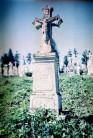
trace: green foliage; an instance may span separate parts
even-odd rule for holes
[[[82,54],[82,59],[81,57],[82,64],[85,64],[87,68],[87,64],[89,57],[88,58],[89,53],[86,49]]]
[[[13,53],[11,49],[9,49],[8,53],[4,53],[2,57],[1,56],[1,61],[2,65],[1,63],[2,72],[1,70],[3,76],[3,68],[4,64],[7,64],[8,65],[10,61],[14,66],[15,64],[14,62],[16,61],[16,67],[20,66],[19,65],[19,61],[20,55],[16,50],[16,53],[14,57],[13,54]],[[9,69],[9,66],[8,67]]]
[[[68,57],[72,57],[72,51],[69,49],[68,53]]]
[[[93,79],[92,77],[84,76],[74,76],[70,77],[65,75],[61,75],[63,76],[60,76],[60,90],[62,93],[63,106],[63,110],[73,110],[75,114],[75,115],[80,116],[87,116],[91,114],[93,114],[93,107],[92,109],[93,103]]]
[[[68,57],[66,56],[64,56],[64,61],[63,61],[65,66],[67,67],[69,62],[68,59]]]
[[[13,64],[15,60],[14,59],[13,53],[11,49],[10,48],[8,53],[9,61]]]
[[[27,58],[26,56],[28,64],[30,64],[32,59],[32,57],[31,53],[28,53]]]
[[[44,137],[51,138],[76,138],[74,137],[81,138],[86,138],[92,136],[93,136],[92,133],[93,129],[92,126],[87,123],[83,120],[79,120],[78,118],[73,118],[69,120],[65,120],[60,117],[58,117],[48,109],[38,109],[35,113],[34,115],[30,115],[26,112],[29,112],[23,107],[21,113],[20,110],[21,108],[15,112],[15,113],[10,119],[7,123],[7,127],[6,125],[5,129],[2,129],[1,132],[2,135],[5,134],[10,138],[17,138],[15,137],[22,138],[38,138],[36,137],[40,138]]]
[[[27,111],[29,107],[29,105],[30,99],[29,101],[30,94],[32,90],[32,80],[28,78],[23,78],[13,77],[11,78],[1,78],[0,81],[0,123],[1,121],[0,126],[1,130],[0,133],[3,135],[2,133],[4,133],[4,135],[9,135],[10,133],[10,128],[12,131],[13,127],[15,130],[15,126],[17,126],[18,119],[20,123],[20,119],[28,117],[29,116],[25,116],[28,111]]]
[[[93,136],[92,131],[93,133],[93,123],[89,124],[84,118],[81,118],[83,115],[87,117],[88,115],[92,115],[93,95],[92,97],[93,87],[92,89],[93,83],[93,78],[75,76],[71,77],[65,76],[60,76],[60,89],[62,90],[63,102],[63,109],[65,110],[69,110],[74,107],[73,112],[70,112],[66,119],[63,119],[62,116],[57,117],[56,114],[48,109],[37,109],[34,115],[30,115],[29,112],[29,102],[30,102],[29,98],[32,91],[32,82],[31,78],[27,77],[21,78],[17,77],[7,78],[1,78],[0,81],[0,137],[11,138],[92,138]]]
[[[77,57],[78,52],[77,51],[75,47],[73,51],[75,57]]]
[[[80,75],[83,75],[83,71],[84,70],[80,69]]]
[[[5,53],[1,58],[2,64],[9,64],[9,58],[7,53]]]
[[[20,55],[17,50],[16,53],[14,57],[15,60],[17,64],[16,65],[17,68],[19,65],[19,61]]]
[[[26,72],[25,75],[29,77],[32,77],[32,72]]]

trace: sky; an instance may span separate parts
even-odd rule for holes
[[[37,52],[38,51],[40,47],[41,37],[41,28],[40,30],[36,30],[35,26],[31,23],[34,21],[35,17],[38,17],[40,20],[43,16],[42,8],[43,8],[47,5],[54,7],[53,16],[55,16],[59,14],[60,18],[62,18],[63,22],[60,27],[61,28],[55,27],[53,27],[53,39],[55,40],[60,56],[60,61],[61,63],[64,56],[65,55],[66,55],[69,49],[74,50],[72,49],[76,48],[79,54],[79,60],[80,60],[82,53],[85,49],[90,50],[93,52],[93,2],[83,1],[71,1],[51,0],[9,0],[5,1],[5,0],[1,2],[0,13],[0,55],[1,55],[6,52],[8,52],[9,48],[11,48],[14,54],[17,50],[21,55],[25,55],[30,52],[33,54]]]

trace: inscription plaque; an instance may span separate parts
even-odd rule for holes
[[[42,108],[46,108],[55,109],[55,101],[51,98],[37,97],[33,99],[32,104],[32,109],[34,107],[35,108],[39,108],[40,106],[40,104]]]
[[[51,91],[53,88],[53,69],[51,68],[53,68],[51,64],[47,63],[42,63],[40,64],[35,66],[35,91],[38,91],[36,90],[41,91],[45,91],[43,90]]]

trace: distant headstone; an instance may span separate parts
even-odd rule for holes
[[[77,73],[79,76],[82,69],[82,67],[80,63],[77,63],[77,67],[76,65],[77,69]]]
[[[89,57],[87,68],[88,68],[88,75],[89,75],[93,74],[93,54],[90,54]]]
[[[33,91],[30,97],[30,112],[33,113],[35,109],[39,108],[40,107],[48,109],[55,110],[59,115],[59,113],[62,109],[62,100],[61,95],[59,91],[58,70],[59,57],[57,55],[55,51],[54,53],[54,48],[52,45],[52,26],[57,26],[59,27],[62,22],[62,20],[59,16],[52,17],[53,8],[48,6],[46,6],[43,10],[44,14],[43,19],[40,19],[36,18],[33,23],[37,29],[42,28],[42,34],[41,45],[40,49],[38,53],[33,55],[34,61],[33,78]]]
[[[18,69],[18,75],[21,77],[25,76],[24,75],[24,67],[23,62],[23,58],[21,56],[20,61],[20,63]]]
[[[13,74],[13,65],[10,61],[9,63],[9,76],[12,76]]]
[[[9,65],[5,64],[4,67],[4,76],[7,76],[8,74],[8,67],[7,66]]]
[[[68,69],[68,74],[71,76],[75,75],[74,70],[74,65],[70,64],[69,66],[68,64],[67,71]]]
[[[24,75],[27,71],[28,73],[28,68],[26,64],[22,66],[24,66]]]
[[[24,76],[24,69],[23,65],[19,65],[19,76],[22,77]]]
[[[19,75],[18,74],[17,62],[15,60],[13,68],[13,75],[15,76]]]

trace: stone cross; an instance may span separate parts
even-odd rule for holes
[[[52,7],[46,6],[46,7],[42,9],[44,14],[42,19],[35,18],[34,23],[33,21],[33,26],[34,24],[37,30],[41,28],[42,28],[41,44],[41,49],[38,51],[41,53],[49,53],[53,51],[52,42],[52,27],[55,26],[59,27],[62,22],[63,22],[61,18],[60,19],[59,15],[52,17],[52,13],[54,9]]]
[[[62,111],[62,100],[61,95],[59,89],[58,72],[59,68],[58,66],[59,58],[57,55],[56,51],[54,51],[52,36],[52,28],[53,26],[57,26],[59,27],[62,22],[62,20],[59,16],[52,17],[53,8],[48,6],[44,7],[46,8],[43,8],[44,15],[42,19],[40,19],[36,18],[33,23],[37,29],[43,28],[42,29],[42,35],[41,46],[38,53],[34,54],[33,56],[34,60],[33,69],[33,91],[30,97],[30,113],[33,114],[36,109],[42,107],[42,108],[51,109],[51,111],[56,111],[57,115],[58,114]]]

